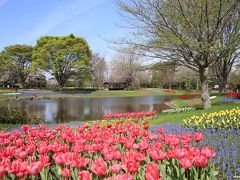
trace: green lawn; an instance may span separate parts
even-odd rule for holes
[[[157,118],[150,122],[150,126],[158,125],[161,124],[165,124],[182,123],[183,119],[190,117],[194,115],[200,115],[203,113],[209,113],[218,111],[223,110],[232,109],[238,107],[240,107],[240,103],[219,103],[215,102],[217,103],[213,103],[212,108],[207,110],[195,110],[186,112],[174,113],[162,113],[157,115]]]
[[[0,90],[0,94],[3,94],[15,92],[14,90],[7,90],[3,89],[5,90]]]
[[[139,96],[159,96],[174,95],[178,95],[193,94],[197,92],[195,91],[177,90],[173,90],[171,93],[171,90],[155,88],[146,88],[144,89],[137,90],[131,91],[124,91],[126,90],[119,91],[115,91],[101,90],[92,92],[92,94],[93,96],[90,97],[122,97]]]
[[[0,131],[4,131],[8,129],[20,126],[21,125],[15,124],[0,124]]]

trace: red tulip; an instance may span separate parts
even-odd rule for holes
[[[92,178],[90,172],[86,170],[82,170],[84,171],[81,171],[78,173],[80,180],[91,180]]]
[[[91,170],[92,172],[99,176],[103,175],[107,173],[107,165],[105,161],[101,158],[96,158],[92,165]]]
[[[192,167],[192,163],[191,159],[187,158],[184,158],[180,160],[180,162],[181,166],[185,169],[188,169]]]
[[[29,125],[25,125],[21,127],[23,131],[27,134],[28,133],[30,129]]]
[[[205,155],[207,158],[215,157],[216,156],[216,152],[209,146],[207,146],[203,148],[201,152],[201,154]]]
[[[154,163],[149,163],[146,168],[146,175],[145,180],[160,180],[160,177],[158,169],[158,165]]]
[[[14,142],[12,143],[16,146],[19,147],[23,146],[23,140],[21,139],[19,139]]]
[[[67,168],[63,168],[62,170],[61,168],[61,173],[62,177],[69,178],[71,175],[70,170]]]
[[[194,133],[194,140],[197,141],[201,141],[203,138],[203,133],[199,132],[195,132],[197,133]]]
[[[208,161],[207,157],[203,155],[199,155],[201,156],[196,156],[193,161],[194,161],[195,166],[198,167],[205,167],[207,165]]]
[[[150,128],[147,126],[143,126],[144,129],[147,130]]]
[[[164,131],[163,127],[159,127],[158,129],[157,127],[157,130],[161,135]]]

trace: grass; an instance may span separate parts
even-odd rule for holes
[[[198,108],[202,106],[202,104],[189,104],[189,102],[194,102],[192,101],[200,102],[200,98],[186,99],[180,99],[173,97],[176,95],[192,94],[196,94],[196,92],[192,91],[192,92],[181,90],[177,90],[173,93],[168,92],[164,92],[164,90],[158,89],[139,89],[141,90],[131,91],[97,91],[91,92],[95,95],[90,97],[102,97],[100,98],[109,97],[120,97],[141,96],[164,96],[173,95],[172,98],[171,103],[176,105],[178,107],[198,107]],[[175,113],[162,113],[157,115],[157,118],[150,122],[150,126],[152,126],[162,124],[166,124],[181,123],[185,118],[190,117],[194,115],[200,115],[203,113],[209,113],[226,109],[232,109],[238,107],[240,107],[240,103],[220,103],[219,100],[224,96],[217,95],[217,97],[216,98],[211,100],[212,102],[212,108],[208,110],[197,110],[185,112]],[[0,130],[4,129],[8,129],[19,125],[16,125],[0,124]],[[4,96],[0,96],[0,100],[4,98]]]
[[[9,129],[12,128],[17,127],[22,125],[18,124],[0,124],[0,131],[4,131]]]
[[[15,92],[14,90],[7,90],[3,89],[5,90],[0,90],[0,94],[3,94]]]
[[[116,91],[112,90],[111,91],[107,90],[100,90],[91,92],[91,96],[83,96],[83,98],[97,98],[114,97],[128,97],[147,96],[172,96],[179,95],[194,94],[197,92],[195,91],[177,90],[172,90],[175,92],[169,92],[169,90],[168,89],[150,88],[146,88],[144,89],[134,90],[130,91],[120,90]]]
[[[177,123],[181,124],[184,119],[190,117],[194,115],[200,115],[203,113],[209,113],[218,111],[223,110],[232,109],[238,107],[240,107],[240,103],[222,103],[218,101],[224,96],[216,96],[218,97],[210,101],[212,101],[212,108],[207,110],[202,109],[200,110],[195,110],[186,112],[174,113],[162,113],[157,115],[157,118],[150,122],[150,126],[152,126],[162,124],[172,124]],[[182,99],[173,99],[171,102],[175,104],[178,107],[189,107],[191,106],[186,103],[190,100]],[[193,105],[190,107],[199,107],[203,105],[201,104],[197,104],[199,105]],[[194,100],[199,100],[199,98],[195,98]]]

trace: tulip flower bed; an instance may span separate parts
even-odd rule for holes
[[[151,116],[155,116],[156,114],[156,112],[154,111],[152,112],[134,112],[122,113],[114,114],[116,113],[112,114],[108,114],[104,115],[104,117],[102,118],[107,119],[122,119],[122,118],[124,119],[134,117],[141,118]]]
[[[201,142],[201,146],[205,146],[211,144],[211,147],[216,151],[217,155],[217,156],[211,159],[211,162],[214,163],[219,173],[218,178],[221,179],[226,179],[231,180],[235,178],[233,177],[239,177],[240,175],[240,155],[239,157],[240,151],[240,129],[236,130],[228,130],[230,131],[222,130],[209,130],[203,129],[200,131],[204,134],[204,138]],[[182,127],[181,125],[177,124],[165,124],[160,126],[165,129],[163,131],[167,134],[177,133],[178,134],[192,134],[196,132],[196,130],[188,128]],[[155,126],[151,128],[152,132],[157,133],[157,128],[158,130],[159,126]]]
[[[168,89],[164,89],[166,90],[161,90],[161,92],[168,93],[176,93],[176,91],[174,90]]]
[[[240,98],[240,93],[228,93],[223,96],[227,97],[231,97]]]
[[[8,132],[0,132],[0,178],[7,179],[17,179],[21,178],[28,179],[78,179],[82,180],[95,179],[118,180],[144,179],[148,180],[171,179],[216,179],[217,173],[212,163],[210,163],[211,159],[216,156],[215,152],[210,146],[200,147],[198,146],[203,138],[203,133],[185,134],[165,134],[163,128],[157,128],[158,134],[148,131],[149,127],[141,124],[148,124],[140,121],[135,122],[131,121],[114,125],[103,126],[98,124],[91,126],[86,125],[77,127],[59,126],[52,129],[46,126],[41,125],[31,128],[28,126],[22,126],[23,134],[18,131]]]
[[[209,114],[203,113],[202,115],[198,116],[193,116],[189,118],[183,120],[183,125],[186,127],[197,129],[216,129],[214,130],[223,129],[227,130],[236,129],[240,129],[240,109],[238,108],[234,108],[236,109],[228,110],[222,110],[218,112],[214,112]]]
[[[189,95],[180,95],[176,96],[177,98],[182,99],[187,99],[199,97],[202,95],[200,94],[191,94]]]

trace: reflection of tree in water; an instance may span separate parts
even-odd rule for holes
[[[77,99],[68,98],[70,99],[63,99],[58,101],[58,110],[56,114],[56,122],[59,123],[74,121],[76,121],[88,119],[92,119],[94,118],[93,116],[94,106],[94,102],[93,105],[91,100],[90,103],[90,104],[85,102],[81,99],[75,100]]]
[[[68,111],[68,104],[63,100],[59,100],[57,103],[58,107],[56,115],[56,123],[59,123],[68,122],[71,118],[72,120],[71,116]]]
[[[79,121],[101,119],[104,114],[115,113],[120,113],[142,111],[155,111],[160,112],[164,109],[169,108],[163,103],[169,100],[165,97],[130,97],[124,98],[120,98],[100,98],[96,99],[88,98],[85,99],[81,98],[67,98],[55,100],[47,100],[21,101],[13,103],[8,103],[11,108],[16,108],[25,109],[28,114],[33,113],[44,113],[47,121],[52,122],[60,123],[74,121]]]

